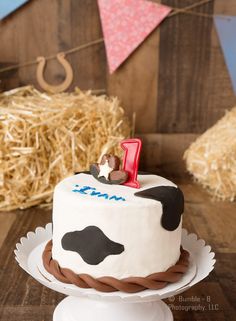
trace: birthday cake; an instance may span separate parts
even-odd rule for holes
[[[105,154],[100,164],[93,164],[88,172],[80,173],[65,179],[57,185],[54,192],[53,209],[53,238],[47,245],[43,254],[44,267],[59,280],[66,283],[72,283],[83,288],[94,288],[99,291],[108,292],[115,291],[136,292],[146,289],[160,289],[170,283],[178,281],[186,271],[188,267],[188,253],[181,248],[182,215],[184,210],[184,197],[180,189],[172,182],[162,177],[153,174],[141,173],[137,176],[138,189],[125,184],[129,178],[129,173],[121,169],[118,158]]]

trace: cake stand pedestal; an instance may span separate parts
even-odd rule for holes
[[[22,237],[19,243],[16,244],[15,256],[20,266],[29,274],[44,286],[69,296],[61,301],[54,311],[53,321],[152,321],[173,321],[173,315],[167,304],[162,301],[162,299],[176,295],[185,291],[206,277],[214,267],[215,262],[213,253],[210,246],[206,245],[204,241],[200,239],[194,234],[189,234],[184,228],[182,231],[182,245],[190,254],[190,266],[187,272],[180,281],[169,285],[160,290],[146,290],[138,293],[130,294],[122,292],[103,293],[92,289],[82,289],[70,284],[65,284],[58,281],[44,269],[42,262],[42,252],[48,240],[52,238],[52,226],[50,222],[45,228],[39,227],[33,232],[29,232],[26,237]]]
[[[79,320],[84,321],[93,321],[97,320],[106,321],[154,321],[173,321],[172,313],[168,307],[163,301],[145,302],[140,303],[108,302],[104,300],[98,301],[85,297],[80,298],[69,296],[60,303],[55,310],[53,318],[54,321],[75,321]]]

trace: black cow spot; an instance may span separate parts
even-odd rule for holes
[[[66,233],[63,237],[61,241],[62,247],[65,250],[73,251],[78,253],[82,258],[85,262],[91,265],[96,265],[102,262],[107,256],[112,255],[116,255],[121,254],[124,250],[124,246],[121,244],[112,241],[104,234],[102,230],[95,226],[89,226],[81,231],[75,231]]]
[[[162,226],[167,230],[172,231],[176,229],[179,225],[181,219],[181,215],[184,211],[184,196],[182,192],[179,188],[168,186],[159,186],[155,187],[135,193],[134,195],[140,197],[146,198],[153,199],[162,203],[163,211],[161,222]]]

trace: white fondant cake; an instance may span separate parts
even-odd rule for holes
[[[52,258],[58,261],[60,266],[70,269],[79,274],[85,273],[95,277],[110,276],[120,279],[132,276],[145,277],[153,273],[165,271],[177,262],[180,255],[181,233],[182,222],[181,213],[174,213],[179,210],[176,204],[176,196],[171,192],[180,191],[175,184],[164,178],[154,175],[139,175],[140,189],[131,188],[123,185],[110,185],[102,184],[89,174],[81,173],[65,179],[57,185],[54,192],[53,213],[53,237]],[[152,193],[158,191],[158,199],[149,195],[150,188]],[[168,213],[167,224],[164,215],[166,210]],[[142,191],[145,196],[134,195]],[[174,226],[173,224],[169,215],[173,215]],[[168,204],[172,205],[168,209]]]

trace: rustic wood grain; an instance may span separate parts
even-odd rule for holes
[[[214,203],[202,188],[182,179],[180,181],[176,178],[175,182],[180,184],[181,189],[184,191],[186,203],[185,207],[184,226],[190,231],[198,234],[199,237],[205,239],[207,243],[211,245],[216,253],[217,262],[214,271],[204,280],[186,292],[177,296],[173,299],[169,299],[165,300],[172,310],[176,321],[234,321],[236,312],[236,290],[235,286],[236,278],[235,274],[236,262],[235,232],[236,228],[234,216],[235,212],[235,203]],[[47,321],[52,320],[53,311],[56,305],[62,300],[64,296],[48,289],[42,286],[23,271],[14,259],[13,251],[17,242],[19,242],[20,237],[26,235],[27,231],[34,230],[38,226],[43,226],[51,220],[51,212],[42,210],[35,208],[24,211],[17,211],[10,213],[16,218],[6,233],[4,225],[0,224],[0,235],[4,233],[4,240],[0,249],[0,321],[14,321],[18,320],[31,321]],[[8,218],[9,213],[3,213],[2,217]],[[198,308],[204,307],[204,312]]]
[[[236,253],[236,244],[235,229],[229,228],[225,234],[221,234],[224,229],[225,225],[230,226],[230,222],[234,221],[235,215],[235,203],[231,204],[222,202],[216,202],[218,203],[210,202],[212,203],[202,205],[201,211],[201,215],[199,215],[199,212],[194,212],[191,219],[194,224],[196,228],[197,234],[200,230],[202,235],[206,240],[210,234],[211,239],[211,243],[213,247],[218,249],[219,252],[224,253]],[[225,212],[228,212],[226,217]]]
[[[200,321],[223,321],[227,320],[232,321],[234,320],[234,316],[235,310],[225,298],[225,294],[220,286],[217,282],[213,281],[211,282],[205,281],[196,285],[185,293],[175,296],[175,299],[172,303],[170,298],[165,301],[171,309],[174,315],[174,320],[179,321],[187,321],[191,320]]]
[[[181,295],[187,299],[194,297],[200,299],[200,305],[206,307],[204,312],[193,310],[199,302],[180,302],[180,296],[175,297],[173,302],[166,300],[168,304],[173,304],[172,310],[176,321],[234,321],[236,313],[236,282],[235,203],[213,202],[203,189],[184,177],[185,167],[182,157],[184,151],[198,134],[213,124],[225,111],[236,103],[231,84],[212,19],[181,14],[165,20],[159,29],[154,31],[151,35],[113,76],[108,75],[104,45],[103,43],[67,57],[74,69],[75,77],[70,90],[76,85],[84,89],[94,89],[107,88],[109,93],[119,97],[129,116],[136,112],[137,116],[137,129],[144,141],[144,155],[141,166],[173,178],[176,183],[180,182],[185,195],[185,208],[184,225],[188,230],[196,233],[210,244],[216,253],[217,262],[214,270],[208,278]],[[69,0],[34,0],[0,23],[0,60],[2,64],[23,62],[42,54],[49,55],[101,37],[101,27],[96,0]],[[35,208],[23,211],[0,214],[0,321],[51,321],[54,308],[65,297],[42,286],[26,274],[16,263],[13,252],[16,244],[27,232],[45,224],[51,220],[51,213]],[[29,67],[0,76],[6,89],[30,83],[37,85],[35,78],[35,67]],[[199,12],[236,15],[236,4],[234,0],[217,0],[199,9]],[[59,83],[65,74],[56,61],[50,61],[46,71],[46,79],[52,83]],[[161,0],[165,4],[179,7],[194,3],[194,0]],[[187,306],[188,312],[175,310],[178,305]],[[220,309],[213,310],[206,298],[210,297],[211,303]]]
[[[166,19],[162,24],[160,36],[160,62],[158,88],[158,115],[160,115],[157,125],[157,132],[166,133],[183,133],[185,132],[196,133],[200,132],[208,127],[211,106],[208,106],[208,91],[210,60],[212,19],[184,14],[180,14]],[[183,7],[195,3],[195,0],[163,0],[162,3],[173,7]],[[209,14],[213,14],[213,2],[201,7],[201,12]]]
[[[236,253],[217,253],[217,261],[215,271],[217,278],[218,276],[220,286],[221,286],[225,295],[225,296],[229,302],[234,308],[236,311],[236,302],[234,298],[236,297],[236,287],[235,285],[236,281],[236,277],[235,273],[236,269]]]
[[[0,249],[2,245],[2,244],[5,239],[7,235],[9,230],[14,222],[16,218],[16,217],[15,213],[9,212],[7,215],[2,213],[0,213],[0,225],[1,229],[0,238]]]
[[[26,306],[20,307],[22,306],[18,306],[16,307],[9,307],[1,308],[0,306],[0,320],[9,321],[52,321],[52,317],[54,308],[53,306],[45,306],[44,305],[43,310],[41,306]]]
[[[48,0],[36,0],[28,2],[28,5],[6,19],[0,22],[1,31],[0,36],[1,47],[0,60],[2,62],[14,61],[16,63],[20,63],[33,60],[40,55],[47,56],[100,38],[102,35],[98,10],[96,1],[58,0],[46,1]],[[67,56],[68,61],[72,64],[74,72],[74,81],[69,90],[73,90],[76,85],[84,89],[102,89],[106,87],[106,63],[104,45],[100,44],[80,52]],[[45,72],[45,77],[48,82],[54,84],[60,83],[64,78],[64,71],[60,64],[55,59],[48,62]],[[14,86],[18,86],[28,84],[32,84],[39,88],[35,77],[36,71],[36,65],[19,69],[18,84],[14,83]],[[12,88],[13,84],[9,84],[9,88]]]
[[[13,70],[0,74],[0,92],[2,92],[8,90],[9,88],[13,88],[18,86],[18,70],[16,69],[17,70]],[[7,62],[1,63],[0,61],[0,69],[3,68],[11,66],[16,63],[14,62]]]
[[[18,37],[17,48],[18,58],[20,62],[33,60],[37,57],[42,55],[45,56],[53,54],[58,52],[57,37],[57,7],[56,0],[48,1],[43,0],[41,1],[34,1],[24,10],[24,14],[18,14],[16,20]],[[20,68],[19,71],[20,84],[25,85],[33,83],[33,84],[38,86],[36,79],[36,66],[32,66],[25,68]],[[49,83],[54,84],[58,83],[58,74],[62,68],[57,62],[56,59],[47,63],[45,74],[45,78]]]
[[[119,98],[129,117],[131,120],[134,112],[136,115],[136,132],[141,133],[152,133],[156,131],[157,115],[157,90],[158,86],[157,82],[158,78],[159,62],[159,39],[160,29],[158,28],[147,38],[117,71],[113,74],[108,76],[108,94],[116,96]],[[157,0],[153,2],[161,2]]]
[[[130,118],[136,112],[136,133],[199,133],[205,130],[224,114],[225,110],[236,104],[236,98],[233,92],[231,83],[212,18],[180,14],[165,20],[122,66],[113,76],[108,75],[105,49],[103,43],[73,54],[67,57],[74,70],[74,80],[69,90],[77,86],[83,89],[106,89],[109,94],[118,96]],[[102,36],[101,24],[97,4],[95,0],[51,0],[33,0],[0,23],[0,41],[1,45],[0,58],[1,63],[13,62],[18,63],[33,59],[40,55],[50,55],[96,39]],[[0,75],[4,83],[3,89],[7,89],[26,84],[33,84],[38,88],[35,76],[35,66],[23,68],[13,74],[7,73]],[[236,5],[234,0],[223,1],[217,0],[194,10],[205,13],[236,14]],[[45,75],[48,82],[54,84],[60,83],[64,78],[64,71],[55,59],[48,63]],[[179,7],[195,3],[195,0],[162,0],[163,4]],[[161,0],[152,0],[157,3]]]
[[[58,303],[64,296],[58,293],[50,291],[50,290],[40,285],[20,269],[14,258],[14,252],[15,244],[19,241],[20,237],[25,235],[29,231],[34,231],[37,226],[43,226],[51,220],[51,213],[34,208],[30,210],[22,211],[16,211],[15,213],[16,219],[6,236],[4,241],[0,249],[0,321],[10,320],[14,321],[19,320],[41,320],[51,320],[54,305]],[[0,232],[3,232],[1,225],[0,227]],[[4,214],[7,218],[8,213]],[[17,314],[21,317],[18,319]]]
[[[96,45],[88,48],[72,55],[71,57],[75,72],[75,76],[74,85],[78,86],[82,89],[102,89],[106,88],[106,64],[105,47],[103,43]],[[102,38],[102,33],[100,19],[98,10],[97,1],[91,0],[83,1],[85,0],[71,0],[71,29],[72,47]]]
[[[159,173],[166,176],[185,176],[186,172],[186,167],[183,158],[184,151],[188,148],[191,143],[197,138],[198,134],[144,134],[139,136],[143,142],[143,149],[141,161],[141,168],[145,169],[146,168],[150,169],[152,172]]]

